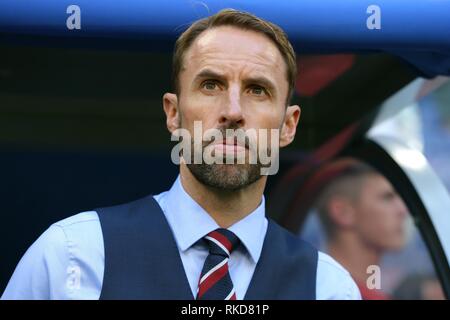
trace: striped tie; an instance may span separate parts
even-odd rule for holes
[[[198,286],[197,299],[200,300],[236,300],[236,296],[233,284],[229,273],[228,264],[229,257],[232,251],[239,245],[240,241],[234,233],[226,229],[216,229],[203,238],[208,243],[209,249],[209,254],[205,261],[202,271]]]

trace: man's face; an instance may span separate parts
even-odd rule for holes
[[[173,131],[177,127],[185,128],[194,136],[194,121],[201,121],[203,131],[210,129],[218,129],[224,132],[225,129],[270,129],[281,129],[279,142],[281,147],[290,143],[293,139],[300,112],[299,106],[291,106],[286,109],[286,102],[288,91],[288,82],[286,76],[286,64],[277,47],[265,36],[256,32],[243,30],[228,26],[224,26],[205,31],[195,40],[184,56],[183,67],[179,75],[180,91],[178,97],[172,94],[165,94],[164,102],[169,130]],[[197,179],[204,184],[223,189],[239,189],[260,179],[260,164],[246,164],[188,164],[188,168]],[[203,147],[221,151],[225,156],[228,152],[235,156],[239,151],[248,154],[248,149],[232,142],[216,141],[203,141]],[[173,111],[175,105],[178,112]]]
[[[375,247],[380,250],[396,250],[401,249],[404,245],[406,240],[405,231],[405,222],[408,212],[404,203],[387,179],[378,174],[371,174],[364,178],[360,192],[360,196],[354,205],[355,213],[355,228],[359,235],[361,240],[366,242],[369,245]]]

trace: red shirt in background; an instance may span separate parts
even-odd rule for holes
[[[380,290],[376,289],[369,289],[365,284],[357,282],[357,285],[360,291],[362,299],[365,300],[391,300],[391,298]]]

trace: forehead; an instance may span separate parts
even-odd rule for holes
[[[195,72],[207,66],[219,68],[234,71],[238,70],[259,71],[275,77],[285,77],[286,73],[286,68],[284,60],[276,45],[266,35],[250,30],[245,30],[230,26],[222,26],[207,30],[201,34],[193,43],[187,52],[184,59],[184,70],[187,72]]]

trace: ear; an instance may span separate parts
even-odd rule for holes
[[[179,128],[180,121],[180,116],[178,108],[178,102],[177,95],[172,93],[165,93],[163,97],[163,103],[164,111],[166,115],[166,124],[168,129],[170,133],[172,133],[177,129]]]
[[[298,122],[299,122],[301,111],[300,107],[297,105],[287,106],[284,119],[281,129],[280,140],[280,147],[288,146],[294,139]]]
[[[352,227],[354,225],[355,217],[355,211],[353,205],[350,200],[343,197],[337,196],[333,196],[330,200],[328,204],[328,212],[333,223],[336,227],[343,228],[347,229]]]

